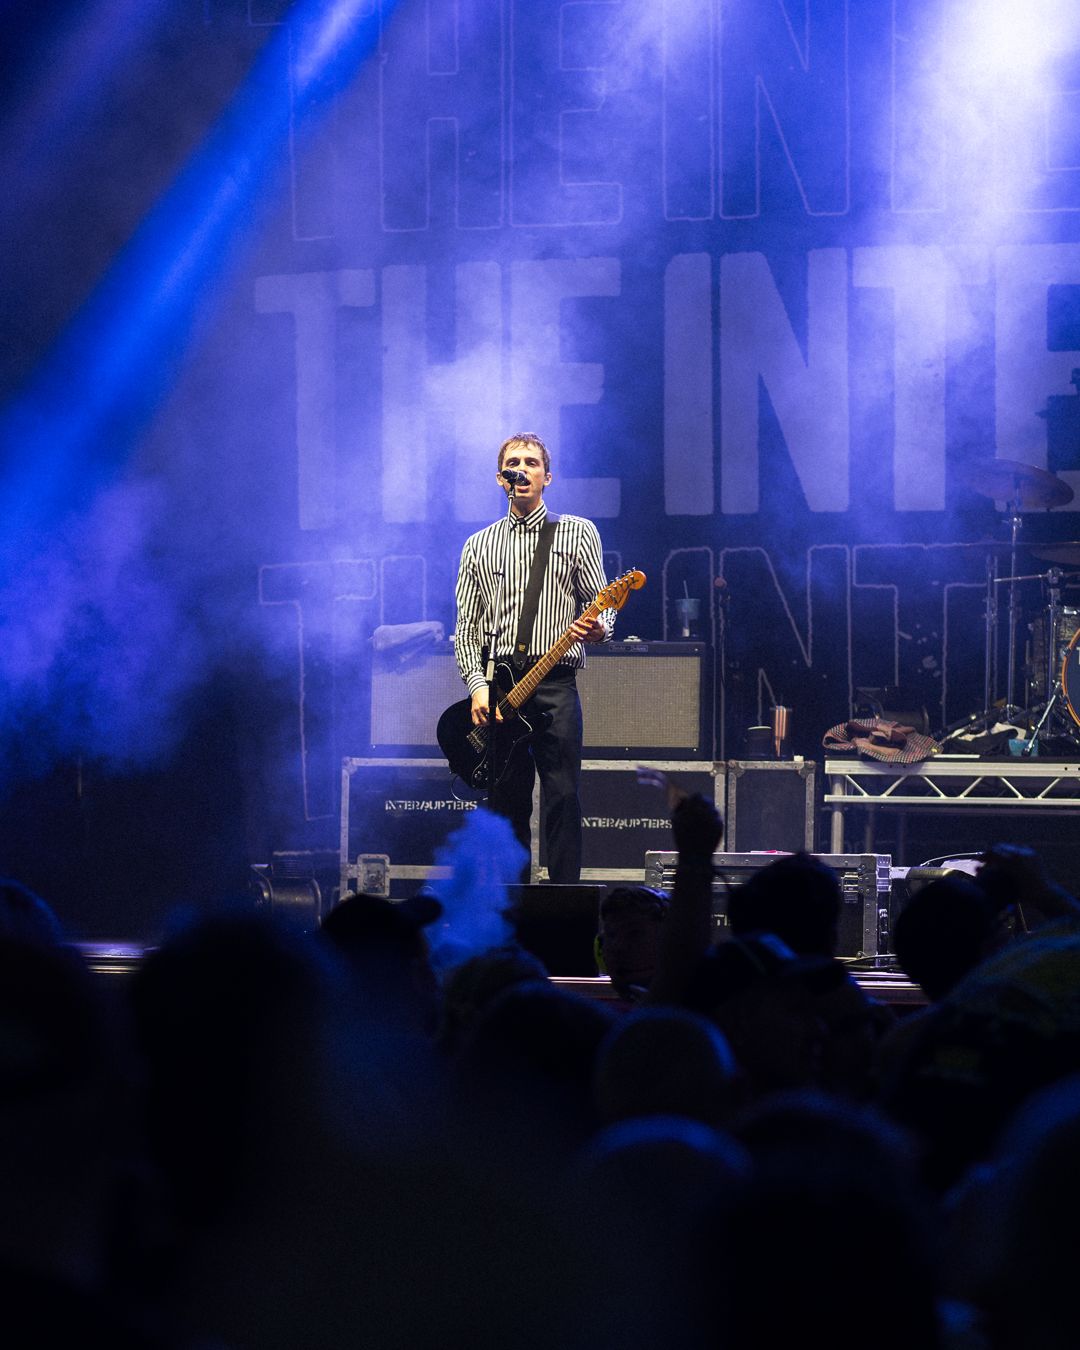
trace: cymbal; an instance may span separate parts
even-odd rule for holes
[[[1070,541],[1052,545],[1045,545],[1038,548],[1031,547],[1032,556],[1059,566],[1080,566],[1080,541]]]
[[[970,488],[986,497],[1015,506],[1020,510],[1048,509],[1065,505],[1074,497],[1073,489],[1051,472],[1025,463],[1003,459],[996,459],[964,466],[960,472],[961,481]]]

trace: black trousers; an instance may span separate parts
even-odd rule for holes
[[[574,668],[556,665],[521,710],[530,723],[538,714],[550,714],[550,725],[516,750],[495,793],[495,809],[510,820],[516,836],[528,850],[531,842],[530,827],[535,776],[539,772],[541,791],[541,828],[545,844],[548,871],[551,882],[575,883],[580,879],[582,843],[581,807],[579,794],[582,752],[582,716]]]

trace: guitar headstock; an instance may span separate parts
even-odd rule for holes
[[[598,595],[595,602],[598,612],[610,609],[618,610],[622,608],[630,591],[642,589],[646,582],[646,576],[641,570],[632,569],[610,583]]]

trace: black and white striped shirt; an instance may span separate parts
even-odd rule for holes
[[[509,515],[469,537],[463,547],[456,588],[457,617],[454,654],[470,694],[485,685],[482,650],[487,629],[497,629],[496,656],[509,659],[516,636],[519,617],[540,530],[548,514],[543,501],[526,518]],[[566,515],[559,517],[541,593],[528,657],[542,657],[606,585],[599,532],[590,520]],[[582,642],[574,643],[560,664],[581,668],[586,664]],[[505,553],[508,573],[494,624],[487,618],[499,592],[499,572]],[[610,639],[614,622],[614,610],[606,610],[599,616]]]

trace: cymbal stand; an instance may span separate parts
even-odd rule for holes
[[[1017,586],[1018,540],[1021,523],[1021,498],[1019,482],[1010,505],[1010,570],[1008,600],[1008,619],[1006,697],[1004,715],[1007,719],[1020,710],[1014,704],[1015,685],[1016,641],[1019,624],[1019,600]]]
[[[993,707],[996,695],[997,633],[997,597],[998,563],[996,555],[992,550],[987,556],[987,587],[985,607],[984,695],[983,716],[985,729],[989,730],[993,723]]]
[[[981,727],[982,733],[989,733],[994,725],[997,715],[994,705],[996,700],[998,672],[998,611],[997,588],[1000,582],[996,550],[992,547],[986,556],[986,584],[984,614],[984,676],[983,707],[981,712],[971,713],[944,727],[936,736],[945,743],[972,737]]]
[[[1034,754],[1040,734],[1050,718],[1057,710],[1064,696],[1063,676],[1059,659],[1059,644],[1060,586],[1063,574],[1059,567],[1051,567],[1044,578],[1048,585],[1049,601],[1047,607],[1046,701],[1022,752],[1022,757],[1029,758]],[[1068,719],[1058,713],[1055,735],[1075,743],[1076,739],[1073,728],[1068,724]]]
[[[1046,698],[1048,707],[1053,705],[1057,692],[1061,687],[1057,675],[1058,630],[1060,609],[1060,589],[1062,577],[1062,571],[1059,567],[1051,566],[1046,575],[1049,596],[1047,608],[1048,626],[1047,649]]]

